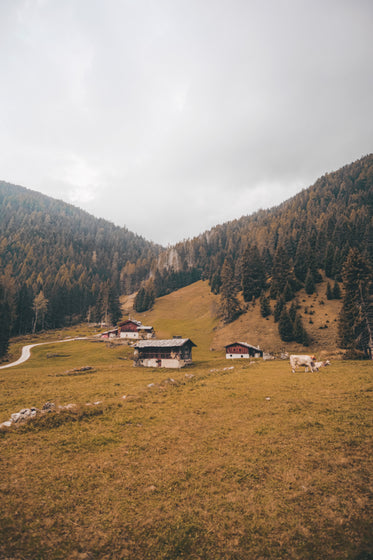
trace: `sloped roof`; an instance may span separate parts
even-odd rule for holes
[[[174,339],[154,340],[143,340],[138,342],[133,346],[136,348],[156,347],[157,348],[164,347],[162,348],[169,347],[179,347],[183,346],[187,343],[190,342],[192,346],[197,346],[188,338],[184,339],[180,338],[172,338]]]
[[[141,326],[142,324],[141,322],[133,319],[129,319],[124,321],[123,321],[120,323],[119,324],[120,327],[126,325],[124,324],[132,323],[138,326]]]
[[[235,341],[223,347],[225,347],[226,348],[233,345],[238,344],[247,348],[259,351],[259,352],[263,352],[263,350],[252,345],[247,344],[249,343]]]

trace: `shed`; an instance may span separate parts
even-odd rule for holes
[[[134,345],[134,366],[173,368],[179,368],[192,364],[192,347],[197,346],[188,338],[172,338],[174,339],[156,340],[141,340]]]
[[[118,336],[118,328],[114,328],[114,329],[109,330],[102,333],[101,332],[101,337],[104,338],[114,338]]]
[[[226,352],[226,359],[248,358],[252,357],[256,358],[263,357],[263,350],[254,346],[248,344],[244,342],[234,342],[225,346]]]
[[[154,328],[151,326],[145,326],[141,324],[138,327],[139,338],[143,339],[147,339],[152,338],[155,336]]]

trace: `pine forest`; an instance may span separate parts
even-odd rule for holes
[[[373,350],[371,336],[373,299],[372,274],[373,250],[373,154],[317,179],[315,184],[275,208],[260,211],[217,226],[194,238],[165,249],[107,221],[95,218],[82,210],[22,187],[0,182],[0,356],[6,353],[9,337],[45,329],[51,329],[85,321],[116,324],[121,317],[119,296],[137,292],[134,307],[139,312],[151,308],[155,299],[201,279],[208,280],[211,291],[220,297],[220,315],[225,324],[235,320],[251,302],[259,300],[262,316],[274,312],[282,340],[295,340],[307,346],[307,334],[297,314],[294,300],[301,287],[311,294],[324,275],[328,280],[328,298],[342,298],[342,310],[340,318],[340,347],[366,355]]]

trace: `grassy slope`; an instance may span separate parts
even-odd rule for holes
[[[0,432],[0,558],[28,559],[127,560],[212,559],[216,560],[279,559],[369,560],[372,547],[371,475],[372,403],[372,363],[335,361],[330,367],[316,374],[292,374],[287,361],[226,362],[221,352],[209,352],[215,335],[214,296],[209,295],[202,282],[157,301],[153,311],[140,316],[144,323],[153,323],[161,337],[179,333],[196,341],[195,364],[185,370],[133,369],[130,348],[103,342],[74,342],[35,348],[31,361],[14,369],[0,370],[0,422],[24,406],[40,406],[47,400],[80,404],[74,412],[47,415],[20,427]],[[95,369],[77,377],[66,372],[87,364]],[[95,407],[84,404],[101,400]]]
[[[255,305],[250,304],[246,313],[230,325],[223,325],[216,319],[219,299],[211,293],[207,282],[201,281],[157,300],[152,310],[135,316],[145,324],[154,325],[158,339],[176,334],[191,338],[198,346],[194,353],[196,357],[209,357],[209,350],[213,349],[221,353],[225,345],[236,340],[259,346],[268,352],[279,353],[284,350],[291,352],[314,352],[321,358],[339,355],[337,336],[337,320],[341,304],[340,300],[327,300],[325,295],[326,291],[326,282],[317,285],[317,293],[308,296],[302,289],[298,295],[300,310],[304,326],[313,339],[311,346],[307,349],[296,343],[285,343],[279,338],[278,327],[271,315],[267,320],[261,316],[259,303]],[[124,310],[134,316],[132,308],[133,298],[124,299]]]
[[[154,307],[151,311],[136,314],[136,318],[146,325],[151,325],[155,328],[157,338],[170,338],[174,335],[179,335],[186,338],[190,338],[198,347],[192,352],[197,360],[211,358],[210,350],[215,329],[218,324],[217,316],[217,298],[210,292],[207,282],[200,281],[156,300]],[[128,306],[124,303],[125,311],[130,312],[132,317],[135,315],[131,311],[131,300]]]
[[[232,324],[221,327],[216,333],[213,344],[215,348],[219,349],[223,347],[229,342],[235,340],[244,341],[259,347],[268,352],[277,354],[283,351],[299,353],[314,353],[321,359],[340,356],[341,352],[338,347],[337,321],[341,305],[341,300],[327,300],[325,295],[326,291],[326,282],[317,285],[317,293],[308,296],[303,289],[298,294],[299,311],[305,328],[312,340],[309,349],[297,343],[286,343],[281,340],[278,333],[278,325],[271,316],[265,319],[261,316],[259,302],[255,305],[249,304],[248,311]],[[275,302],[271,302],[272,310]]]

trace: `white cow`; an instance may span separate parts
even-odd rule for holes
[[[330,365],[330,361],[328,360],[324,361],[319,361],[315,362],[315,366],[317,369],[318,371],[321,367],[325,367],[329,365]]]
[[[290,363],[292,370],[293,374],[295,371],[296,367],[301,366],[305,366],[305,371],[311,370],[311,372],[317,371],[317,368],[315,364],[315,356],[303,355],[291,355],[290,358]]]

